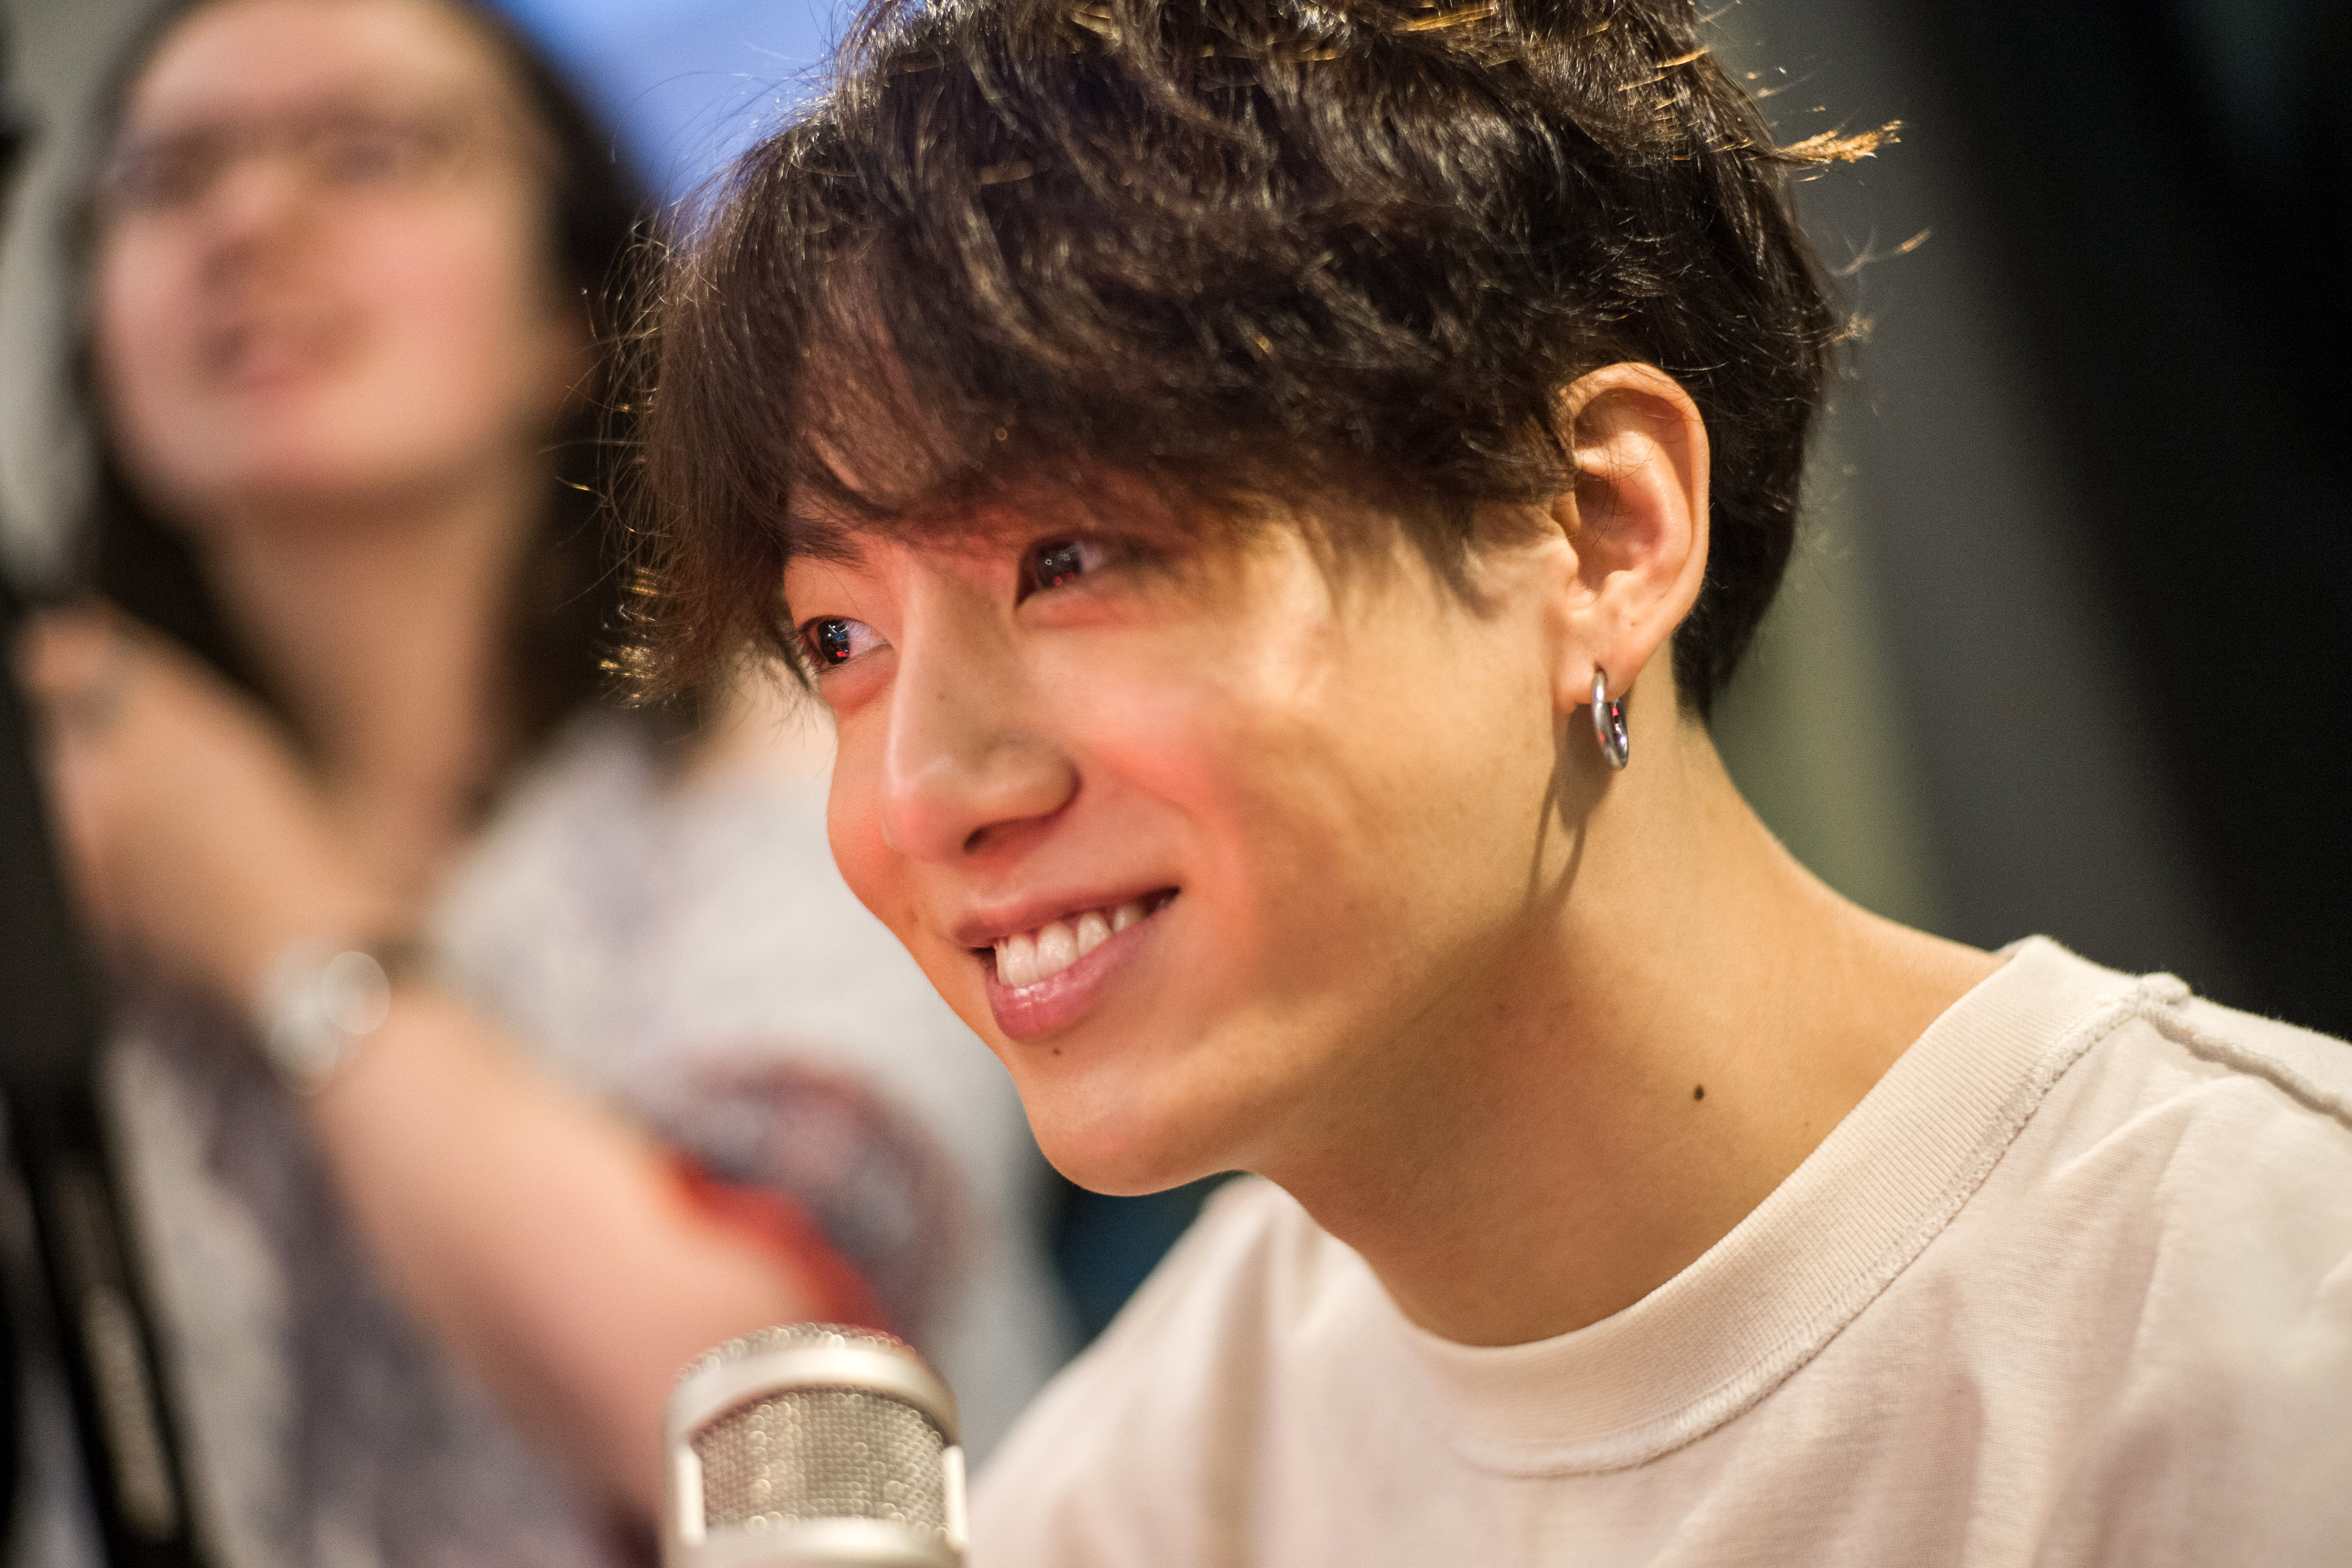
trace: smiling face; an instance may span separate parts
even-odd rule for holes
[[[846,563],[803,558],[789,569],[786,593],[840,734],[830,826],[843,873],[1012,1070],[1045,1152],[1073,1179],[1104,1191],[1146,1191],[1236,1165],[1266,1171],[1355,1145],[1426,1091],[1449,1037],[1472,1019],[1489,982],[1544,922],[1529,898],[1538,867],[1559,857],[1552,667],[1559,635],[1544,585],[1557,575],[1559,539],[1487,550],[1475,560],[1475,608],[1402,544],[1332,569],[1295,530],[1271,526],[1245,544],[1205,544],[1173,531],[1127,534],[997,515],[951,546],[857,535]]]
[[[553,276],[541,160],[493,47],[460,14],[427,0],[215,0],[169,34],[134,85],[100,198],[100,241],[94,296],[97,363],[119,449],[142,489],[192,522],[251,503],[364,499],[446,484],[538,449],[584,363],[584,327]]]

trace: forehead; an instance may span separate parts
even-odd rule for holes
[[[150,131],[226,117],[261,116],[381,99],[495,98],[507,88],[490,44],[461,14],[433,0],[215,0],[170,32],[141,74],[127,105],[125,125]]]

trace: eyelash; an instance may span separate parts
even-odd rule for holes
[[[1039,592],[1063,587],[1123,556],[1127,552],[1108,541],[1092,536],[1045,540],[1024,548],[1019,569],[1016,602]],[[845,616],[819,616],[803,625],[799,632],[802,649],[811,668],[819,674],[845,665],[872,648],[858,646],[860,630],[876,644],[881,639],[864,623]]]

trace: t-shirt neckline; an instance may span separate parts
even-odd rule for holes
[[[1732,1230],[1681,1273],[1618,1314],[1559,1337],[1507,1347],[1473,1347],[1444,1340],[1412,1324],[1376,1287],[1381,1312],[1402,1349],[1406,1376],[1468,1463],[1507,1475],[1554,1475],[1610,1470],[1643,1463],[1704,1436],[1749,1408],[1800,1367],[1877,1296],[1960,1210],[2064,1068],[2143,1000],[2148,984],[2179,989],[2168,976],[2146,983],[2095,965],[2037,936],[2011,945],[2008,961],[1941,1015],[1789,1177]]]

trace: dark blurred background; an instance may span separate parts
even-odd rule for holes
[[[1832,265],[1930,231],[1913,254],[1861,268],[1848,286],[1874,325],[1830,437],[1845,470],[1822,476],[1881,620],[1939,906],[1928,924],[1980,943],[2036,928],[2119,967],[2172,967],[2222,1001],[2352,1034],[2352,485],[2346,363],[2352,348],[2352,7],[2314,0],[2162,0],[2143,4],[1764,0],[1720,19],[1748,67],[1790,85],[1771,101],[1784,133],[1902,118],[1904,142],[1859,172],[1808,186],[1807,220]]]
[[[1717,53],[1759,89],[1783,139],[1901,120],[1900,143],[1803,187],[1806,222],[1870,331],[1857,345],[1814,464],[1807,531],[1784,598],[1717,726],[1741,785],[1794,851],[1847,894],[1894,917],[1989,946],[2039,931],[2118,968],[2170,968],[2222,1002],[2352,1034],[2352,406],[2342,369],[2352,353],[2352,6],[2313,0],[1744,0],[1714,15]],[[509,0],[624,129],[616,150],[678,199],[805,94],[840,13],[805,0]],[[0,534],[18,571],[53,573],[79,479],[78,440],[50,392],[68,304],[58,286],[58,195],[81,152],[76,127],[95,69],[144,8],[142,0],[5,0],[24,93],[44,122],[39,154],[15,203],[0,276]],[[1068,1196],[1058,1251],[1088,1327],[1105,1321],[1198,1204],[1195,1189],[1140,1201]]]

